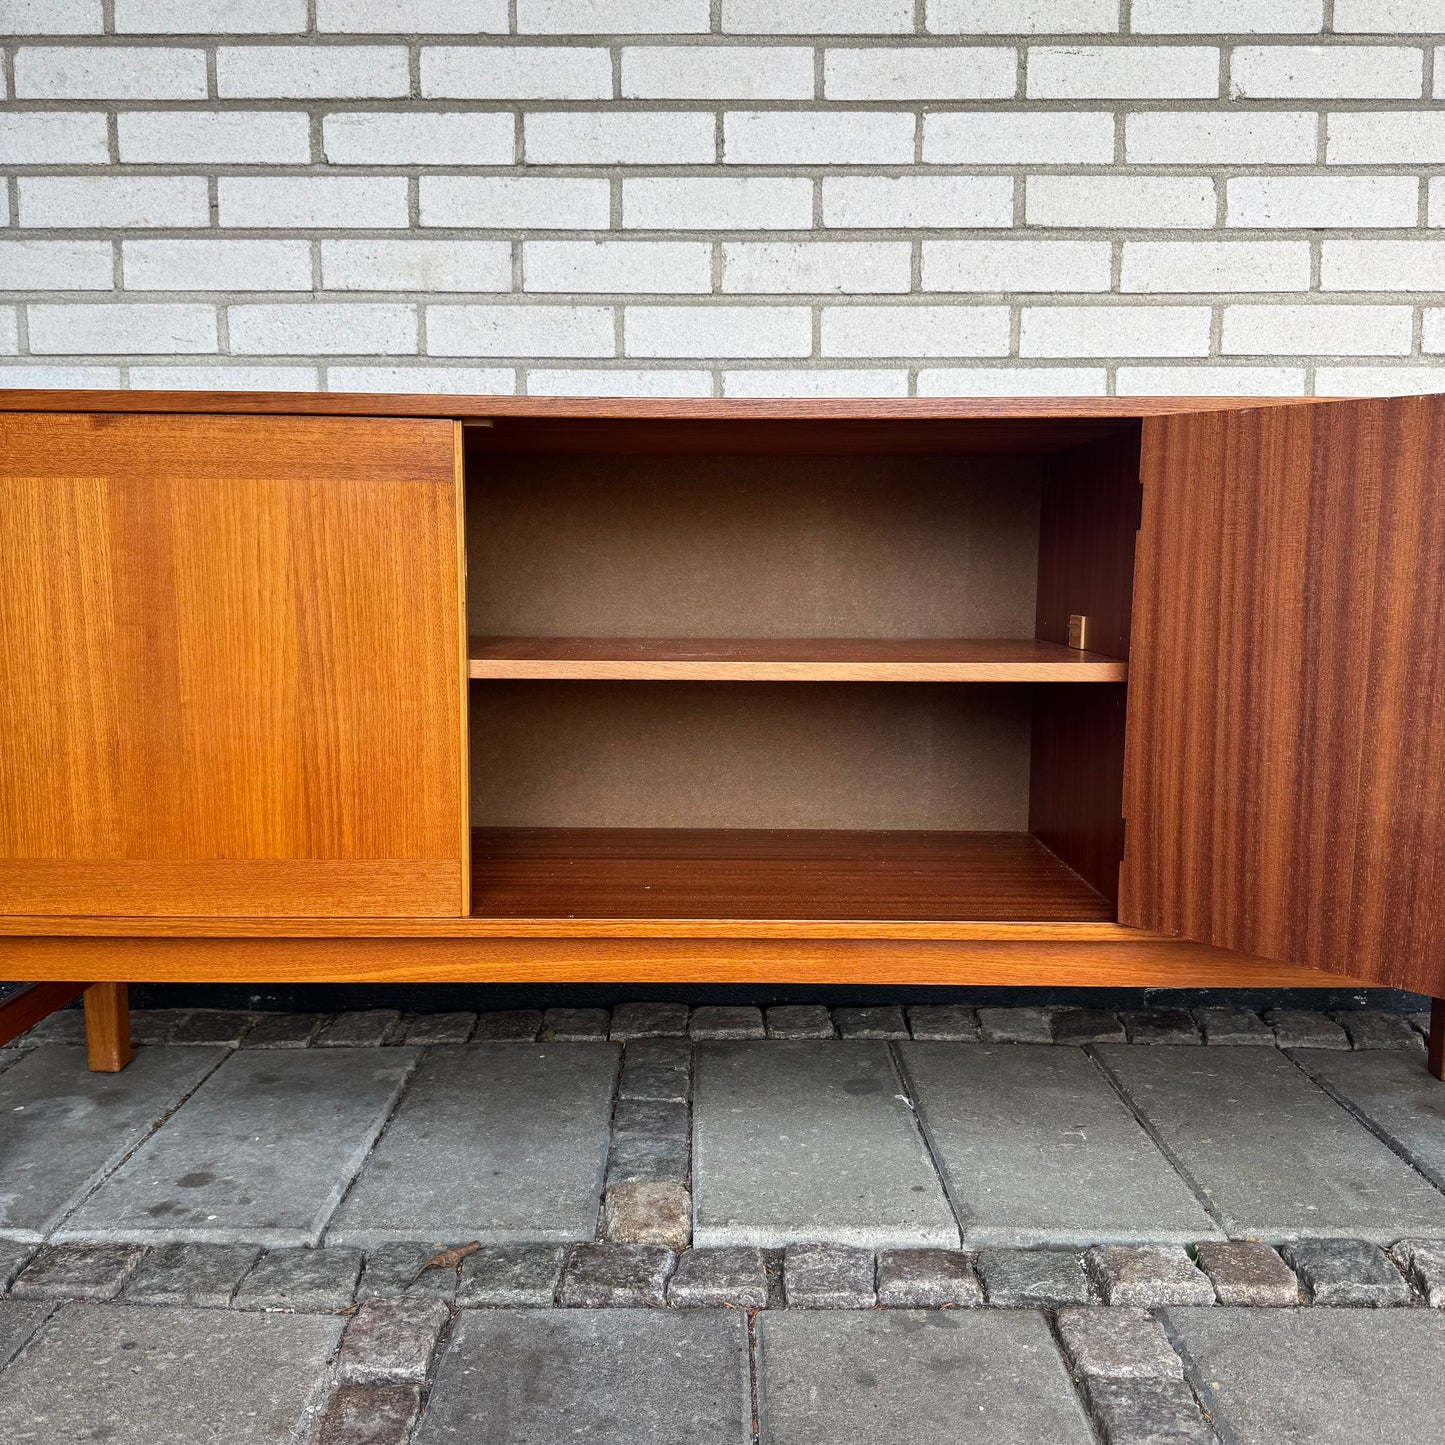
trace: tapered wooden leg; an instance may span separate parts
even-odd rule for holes
[[[1445,1080],[1445,999],[1433,997],[1431,1007],[1431,1017],[1428,1044],[1428,1070],[1436,1078]]]
[[[127,985],[120,983],[98,983],[90,986],[83,995],[88,1069],[92,1071],[117,1072],[131,1060],[131,1049]]]

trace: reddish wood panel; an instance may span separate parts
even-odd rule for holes
[[[27,984],[17,992],[0,1001],[0,1046],[18,1037],[53,1012],[64,1007],[87,990],[88,984],[69,982],[40,982]]]
[[[1136,582],[1125,789],[1127,840],[1120,917],[1125,922],[1258,955],[1445,995],[1445,498],[1440,469],[1445,450],[1445,398],[1420,397],[1162,419],[1145,423],[1143,448],[1144,504]]]

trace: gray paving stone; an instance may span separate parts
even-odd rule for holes
[[[337,1373],[343,1381],[374,1385],[417,1383],[425,1381],[434,1347],[450,1316],[446,1303],[437,1299],[407,1299],[399,1300],[368,1300],[361,1303],[346,1325],[337,1362]]]
[[[672,1250],[650,1245],[598,1243],[572,1246],[565,1259],[558,1302],[568,1308],[602,1309],[621,1307],[655,1307],[665,1304],[665,1289],[676,1262]]]
[[[933,1308],[978,1306],[984,1303],[983,1288],[974,1270],[971,1256],[961,1251],[945,1250],[880,1251],[876,1272],[878,1304],[892,1308]]]
[[[1312,1304],[1380,1308],[1412,1304],[1410,1288],[1391,1258],[1378,1246],[1364,1241],[1336,1239],[1297,1240],[1284,1245],[1282,1251],[1307,1291]]]
[[[1259,1015],[1249,1010],[1232,1008],[1203,1008],[1194,1010],[1194,1017],[1207,1045],[1229,1044],[1273,1046],[1276,1041],[1274,1032]]]
[[[26,1345],[50,1313],[53,1307],[49,1302],[11,1299],[0,1299],[0,1370],[4,1369]]]
[[[1347,1010],[1334,1013],[1333,1018],[1346,1032],[1354,1049],[1359,1050],[1390,1049],[1423,1049],[1424,1041],[1403,1015],[1377,1010]]]
[[[1445,1350],[1445,1317],[1428,1310],[1373,1312],[1314,1309],[1266,1311],[1218,1308],[1211,1310],[1170,1310],[1166,1318],[1171,1334],[1182,1349],[1194,1383],[1214,1419],[1225,1421],[1230,1445],[1424,1445],[1439,1438],[1439,1421],[1445,1417],[1445,1372],[1439,1365]]]
[[[1081,1254],[1076,1250],[1046,1249],[984,1249],[977,1252],[974,1262],[990,1304],[1008,1308],[1052,1308],[1090,1303],[1095,1295]]]
[[[555,1245],[505,1244],[484,1246],[464,1262],[456,1299],[459,1306],[506,1307],[547,1307],[553,1304],[560,1279],[564,1255],[564,1247]]]
[[[636,1040],[626,1046],[618,1092],[621,1098],[651,1101],[686,1103],[690,1095],[691,1046],[689,1041],[675,1039]]]
[[[907,1025],[901,1008],[889,1006],[869,1007],[842,1007],[833,1009],[833,1021],[839,1035],[842,1039],[865,1039],[878,1040],[905,1039],[909,1037]]]
[[[129,1012],[130,1031],[133,1044],[150,1046],[161,1045],[168,1043],[177,1026],[190,1014],[191,1010],[177,1009],[134,1009]]]
[[[1183,1379],[1152,1378],[1119,1380],[1093,1377],[1085,1382],[1090,1408],[1109,1445],[1216,1445],[1217,1437],[1203,1417],[1192,1391]]]
[[[606,1178],[606,1187],[609,1192],[628,1184],[663,1183],[685,1186],[689,1169],[691,1119],[686,1103],[620,1099],[614,1109],[612,1125],[612,1148]]]
[[[1365,1238],[1386,1244],[1406,1235],[1445,1234],[1445,1198],[1313,1083],[1286,1056],[1275,1050],[1228,1046],[1186,1052],[1101,1045],[1097,1051],[1170,1152],[1222,1220],[1228,1235],[1274,1241],[1303,1237]]]
[[[212,1243],[247,1241],[265,1245],[314,1243],[381,1129],[418,1056],[415,1050],[332,1049],[234,1052],[178,1112],[67,1219],[55,1237]]]
[[[686,1250],[691,1234],[691,1198],[687,1189],[676,1183],[637,1182],[609,1186],[605,1195],[603,1233],[608,1240],[621,1243],[660,1245],[675,1251]]]
[[[1056,1316],[1056,1328],[1066,1356],[1077,1374],[1108,1379],[1183,1379],[1183,1367],[1161,1324],[1144,1309],[1126,1307],[1103,1310],[1092,1308],[1062,1308]]]
[[[420,1392],[417,1386],[367,1386],[343,1382],[332,1396],[319,1430],[318,1445],[407,1445],[420,1407]]]
[[[544,1011],[540,1040],[582,1041],[603,1040],[607,1038],[610,1025],[610,1015],[607,1009],[593,1008],[552,1008]]]
[[[692,1010],[689,1021],[689,1033],[692,1038],[717,1039],[759,1039],[766,1036],[762,1012],[755,1006],[714,1006],[699,1006]]]
[[[887,1248],[957,1246],[957,1227],[919,1135],[886,1043],[770,1040],[763,1042],[703,1043],[695,1046],[693,1132],[694,1245],[704,1247],[736,1244],[778,1248],[796,1241],[828,1241]]]
[[[630,1041],[634,1039],[686,1035],[688,1031],[689,1008],[685,1003],[643,1002],[620,1004],[613,1009],[609,1036],[614,1040]]]
[[[871,1251],[841,1244],[814,1243],[789,1245],[784,1254],[783,1285],[786,1302],[791,1308],[814,1309],[870,1309],[876,1304],[874,1255]]]
[[[964,1244],[1021,1245],[1140,1240],[1195,1241],[1221,1232],[1091,1059],[1079,1050],[987,1045],[967,1049],[916,1043],[899,1047],[920,1113],[962,1215]]]
[[[391,1043],[400,1033],[401,1016],[398,1010],[374,1009],[343,1013],[334,1017],[317,1033],[312,1042],[316,1047],[373,1047]]]
[[[485,1012],[476,1017],[474,1030],[469,1037],[475,1041],[535,1041],[544,1025],[541,1011],[528,1009]],[[458,1038],[434,1039],[429,1042],[467,1042],[468,1035]]]
[[[1150,1308],[1167,1305],[1206,1305],[1214,1303],[1214,1291],[1209,1279],[1198,1269],[1182,1246],[1136,1245],[1096,1246],[1087,1253],[1087,1265],[1099,1294],[1107,1304]]]
[[[36,1244],[0,1239],[0,1294],[4,1293],[23,1267],[36,1252]]]
[[[1346,1050],[1350,1048],[1348,1037],[1341,1028],[1321,1012],[1300,1010],[1269,1010],[1264,1015],[1265,1021],[1274,1029],[1277,1045],[1286,1048],[1320,1048]]]
[[[1161,1044],[1166,1045],[1196,1045],[1200,1043],[1199,1030],[1189,1012],[1183,1009],[1147,1009],[1121,1011],[1120,1020],[1124,1024],[1129,1043],[1137,1045]]]
[[[173,1243],[151,1250],[132,1272],[125,1284],[124,1297],[127,1303],[227,1307],[241,1280],[257,1261],[261,1251],[257,1246]]]
[[[1205,1241],[1197,1247],[1197,1263],[1209,1279],[1219,1304],[1240,1306],[1292,1307],[1300,1303],[1300,1291],[1295,1275],[1275,1249],[1256,1241]]]
[[[758,1394],[761,1436],[770,1445],[831,1445],[866,1441],[868,1445],[911,1445],[934,1441],[960,1445],[1083,1445],[1095,1438],[1041,1314],[961,1310],[957,1311],[769,1312],[757,1316]]]
[[[618,1050],[609,1044],[487,1044],[432,1047],[415,1075],[387,1129],[331,1225],[327,1240],[373,1247],[393,1240],[440,1239],[489,1243],[533,1241],[558,1242],[595,1236]]]
[[[770,1284],[763,1250],[746,1247],[726,1247],[715,1249],[689,1250],[679,1256],[676,1269],[668,1283],[667,1300],[670,1306],[684,1308],[764,1308],[768,1302]]]
[[[417,1445],[556,1445],[562,1441],[586,1441],[588,1445],[748,1445],[752,1436],[748,1376],[746,1319],[741,1311],[519,1310],[465,1312],[438,1362],[434,1387],[415,1439]]]
[[[11,1294],[15,1298],[107,1301],[115,1298],[145,1252],[140,1246],[102,1243],[48,1245],[40,1249],[12,1283]]]
[[[956,1005],[913,1006],[907,1010],[907,1019],[911,1036],[917,1040],[940,1041],[974,1041],[980,1036],[977,1017],[972,1009]]]
[[[174,1045],[213,1045],[237,1047],[261,1017],[255,1013],[238,1010],[197,1010],[178,1023],[172,1031],[169,1042]]]
[[[471,1038],[478,1022],[477,1016],[469,1011],[412,1015],[405,1020],[402,1043],[413,1046],[464,1043]],[[540,1013],[534,1013],[536,1022],[525,1036],[533,1039],[540,1025]]]
[[[0,1236],[35,1242],[45,1237],[69,1210],[134,1148],[226,1056],[224,1050],[147,1048],[138,1052],[126,1069],[116,1074],[89,1073],[83,1050],[65,1045],[37,1048],[0,1075],[0,1115],[5,1127],[3,1185],[0,1191]]]
[[[1434,1308],[1445,1308],[1445,1240],[1401,1240],[1392,1249],[1390,1253],[1429,1307]]]
[[[363,1266],[363,1255],[359,1250],[330,1246],[324,1249],[297,1247],[267,1251],[241,1283],[234,1300],[234,1307],[264,1310],[331,1311],[348,1307],[352,1302]]]
[[[179,1308],[171,1309],[85,1304],[60,1308],[7,1373],[0,1395],[0,1437],[10,1445],[56,1445],[60,1442],[105,1441],[107,1445],[273,1445],[294,1439],[318,1405],[325,1368],[341,1330],[341,1321],[329,1317]]]
[[[399,1242],[383,1245],[367,1253],[364,1270],[356,1290],[357,1300],[411,1298],[451,1300],[455,1295],[460,1276],[457,1267],[422,1269],[426,1262],[451,1245],[439,1241],[424,1242]]]
[[[257,1023],[240,1042],[243,1049],[287,1049],[308,1047],[327,1016],[321,1014],[269,1012],[261,1015]]]
[[[996,1043],[1044,1044],[1053,1042],[1053,1035],[1048,1016],[1043,1009],[1031,1007],[989,1007],[977,1009],[981,1037],[985,1042]]]
[[[765,1026],[769,1038],[786,1039],[832,1039],[835,1034],[831,1015],[825,1006],[818,1005],[779,1005],[767,1009],[765,1017]]]
[[[1058,1009],[1048,1012],[1053,1041],[1057,1044],[1081,1044],[1095,1042],[1123,1042],[1126,1036],[1124,1026],[1115,1013],[1096,1009]]]
[[[1406,1016],[1412,1027],[1424,1037],[1428,1037],[1431,1023],[1431,1012],[1428,1008],[1421,1011],[1410,1012]]]
[[[83,1044],[85,1037],[83,1008],[77,1004],[53,1012],[35,1024],[23,1037],[28,1046],[34,1047],[44,1044]]]

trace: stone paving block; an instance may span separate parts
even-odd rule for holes
[[[191,1010],[177,1009],[132,1009],[129,1014],[131,1039],[133,1044],[151,1046],[168,1044],[177,1026],[190,1014]]]
[[[62,1442],[105,1441],[107,1445],[274,1445],[297,1438],[318,1404],[326,1368],[342,1326],[334,1317],[181,1308],[170,1309],[84,1304],[61,1307],[7,1374],[0,1395],[0,1437],[9,1445],[58,1445]]]
[[[579,1041],[606,1040],[610,1025],[609,1010],[598,1008],[551,1008],[544,1011],[542,1028],[539,1036],[541,1040]]]
[[[689,1008],[687,1004],[660,1002],[623,1003],[613,1008],[609,1037],[614,1040],[630,1041],[634,1039],[686,1035],[688,1031]]]
[[[451,1315],[445,1302],[437,1299],[407,1299],[399,1300],[368,1300],[360,1304],[346,1325],[337,1362],[337,1372],[341,1380],[370,1385],[419,1383],[425,1380],[433,1350]]]
[[[1209,1279],[1219,1304],[1238,1306],[1292,1307],[1300,1304],[1300,1292],[1296,1276],[1275,1249],[1255,1241],[1205,1241],[1197,1247],[1197,1263]]]
[[[1123,1042],[1126,1036],[1124,1026],[1116,1014],[1105,1010],[1076,1008],[1051,1010],[1048,1015],[1053,1041],[1057,1044],[1081,1044],[1095,1042]]]
[[[746,1318],[742,1311],[514,1310],[464,1312],[440,1358],[429,1403],[415,1437],[416,1445],[553,1445],[566,1441],[586,1441],[588,1445],[748,1445],[752,1437],[748,1375]]]
[[[1345,1031],[1353,1048],[1357,1050],[1386,1049],[1418,1049],[1424,1047],[1424,1041],[1403,1015],[1379,1010],[1345,1010],[1334,1013],[1332,1017]]]
[[[1008,1045],[982,1045],[967,1049],[916,1043],[898,1046],[919,1112],[960,1209],[965,1245],[1089,1244],[1096,1241],[1165,1240],[1192,1242],[1221,1232],[1089,1056],[1076,1049],[1041,1050]]]
[[[1182,1379],[1088,1379],[1085,1384],[1090,1407],[1109,1445],[1216,1445],[1217,1437],[1205,1420],[1189,1385]]]
[[[116,1297],[145,1252],[140,1246],[109,1243],[48,1245],[39,1250],[11,1284],[11,1294],[17,1298],[107,1301]]]
[[[878,1304],[892,1308],[933,1308],[978,1306],[984,1303],[983,1288],[973,1267],[972,1257],[962,1251],[948,1250],[881,1251],[877,1259],[876,1279]]]
[[[1431,1010],[1427,1010],[1411,1012],[1405,1016],[1413,1028],[1423,1036],[1428,1038],[1431,1022]]]
[[[692,1038],[713,1039],[759,1039],[766,1036],[761,1009],[753,1006],[713,1006],[693,1007],[689,1021],[689,1033]]]
[[[911,1006],[907,1011],[907,1020],[912,1039],[931,1041],[974,1041],[980,1036],[977,1017],[972,1009],[956,1005]]]
[[[1233,1008],[1203,1008],[1194,1010],[1194,1018],[1207,1045],[1226,1044],[1273,1046],[1276,1042],[1274,1032],[1259,1015],[1249,1010]]]
[[[124,1297],[128,1304],[187,1305],[227,1308],[242,1279],[255,1264],[261,1252],[257,1246],[172,1243],[151,1250],[130,1275],[125,1285]]]
[[[876,1304],[874,1255],[871,1251],[838,1244],[789,1244],[784,1254],[783,1288],[788,1307],[806,1309],[870,1309]]]
[[[694,1245],[781,1247],[796,1241],[828,1241],[886,1248],[957,1246],[957,1226],[923,1144],[887,1044],[873,1042],[771,1041],[702,1043],[695,1047],[693,1130]]]
[[[318,1445],[408,1445],[420,1407],[420,1392],[417,1386],[367,1386],[344,1382],[333,1394],[319,1428]]]
[[[356,1292],[357,1300],[407,1298],[453,1299],[458,1286],[459,1272],[456,1267],[423,1269],[427,1261],[456,1242],[399,1242],[383,1245],[367,1253],[364,1268]]]
[[[714,1249],[689,1250],[679,1256],[676,1269],[667,1286],[667,1304],[681,1308],[765,1308],[769,1298],[769,1279],[763,1250],[745,1247],[726,1247]]]
[[[553,1304],[560,1279],[565,1251],[562,1246],[525,1244],[485,1245],[464,1262],[456,1297],[457,1304],[464,1307],[547,1307]]]
[[[1403,1236],[1445,1234],[1445,1197],[1305,1076],[1290,1058],[1276,1050],[1227,1046],[1185,1052],[1101,1044],[1098,1054],[1231,1235],[1272,1241],[1302,1237],[1364,1238],[1387,1244]],[[1404,1053],[1359,1057],[1409,1059]]]
[[[391,1043],[400,1033],[401,1016],[398,1010],[370,1009],[339,1014],[330,1020],[314,1037],[313,1044],[318,1047],[374,1047]]]
[[[577,1245],[568,1251],[564,1264],[558,1302],[565,1307],[592,1309],[660,1306],[664,1304],[666,1286],[676,1262],[672,1250],[652,1245],[599,1243]]]
[[[11,1299],[0,1299],[0,1370],[4,1369],[27,1344],[54,1308],[49,1302]]]
[[[1401,1240],[1392,1248],[1391,1254],[1414,1288],[1431,1308],[1445,1308],[1445,1240]]]
[[[1300,1010],[1271,1010],[1265,1012],[1264,1019],[1273,1028],[1277,1044],[1283,1048],[1318,1048],[1346,1050],[1351,1047],[1345,1031],[1321,1012]]]
[[[83,1049],[64,1046],[36,1048],[0,1075],[0,1115],[5,1129],[3,1182],[0,1186],[0,1236],[31,1241],[42,1240],[75,1204],[129,1154],[164,1117],[226,1056],[224,1050],[147,1048],[138,1052],[126,1069],[116,1074],[88,1073]]]
[[[39,1021],[23,1036],[27,1044],[32,1047],[47,1044],[81,1045],[85,1039],[83,1007],[78,1003],[55,1011]]]
[[[1047,1044],[1054,1040],[1048,1016],[1043,1009],[1031,1007],[986,1007],[977,1010],[980,1027],[980,1037],[987,1043]]]
[[[456,1012],[419,1014],[406,1017],[404,1024],[402,1042],[411,1046],[424,1046],[434,1044],[456,1044],[468,1042],[478,1024],[477,1015],[464,1011]],[[533,1038],[540,1026],[540,1013],[535,1015],[537,1022],[525,1037]]]
[[[327,1240],[370,1247],[397,1240],[436,1239],[483,1242],[559,1242],[595,1236],[618,1050],[609,1044],[491,1043],[433,1047],[427,1054],[382,1137],[330,1227]]]
[[[870,1007],[842,1007],[833,1009],[833,1020],[839,1036],[844,1039],[861,1039],[880,1040],[905,1039],[909,1037],[907,1025],[901,1008],[889,1006]]]
[[[1003,1249],[982,1249],[974,1257],[975,1269],[984,1285],[988,1303],[1009,1308],[1054,1308],[1091,1303],[1094,1295],[1082,1254],[1078,1251],[1045,1248],[1025,1250]]]
[[[67,1219],[55,1237],[210,1243],[251,1242],[268,1246],[314,1243],[376,1139],[417,1058],[417,1050],[333,1049],[327,1050],[243,1050],[231,1054],[179,1111]],[[185,1058],[196,1051],[174,1050]]]
[[[671,1184],[682,1187],[688,1179],[690,1148],[690,1116],[686,1103],[620,1099],[615,1106],[612,1129],[612,1148],[606,1176],[606,1189],[610,1192],[629,1184]]]
[[[32,1243],[25,1243],[0,1239],[0,1294],[4,1293],[23,1267],[36,1252],[36,1246]]]
[[[1311,1304],[1378,1308],[1407,1305],[1413,1302],[1410,1288],[1391,1258],[1376,1245],[1363,1241],[1331,1238],[1295,1241],[1282,1246],[1282,1251],[1307,1291]]]
[[[261,1310],[332,1311],[348,1307],[352,1302],[363,1266],[362,1251],[329,1245],[325,1249],[297,1247],[267,1251],[241,1283],[234,1300],[234,1307]]]
[[[1214,1292],[1209,1280],[1196,1266],[1183,1247],[1164,1245],[1110,1245],[1091,1248],[1086,1257],[1088,1268],[1101,1297],[1108,1304],[1150,1308],[1167,1305],[1198,1305],[1214,1303]]]
[[[1199,1031],[1192,1016],[1184,1009],[1121,1010],[1120,1019],[1124,1025],[1129,1043],[1137,1045],[1161,1044],[1166,1045],[1196,1045],[1200,1043]]]
[[[959,1445],[1083,1445],[1095,1438],[1041,1314],[964,1310],[912,1312],[892,1310],[855,1313],[765,1312],[757,1317],[757,1360],[760,1437],[771,1445],[909,1445],[943,1441]]]
[[[477,1016],[473,1032],[468,1036],[474,1041],[536,1041],[543,1025],[543,1016],[540,1010],[524,1009],[486,1012]],[[430,1042],[466,1042],[468,1035],[460,1038],[435,1039]]]
[[[270,1012],[260,1015],[259,1020],[240,1042],[243,1049],[287,1049],[308,1047],[316,1033],[326,1019],[326,1015],[311,1013],[291,1013]]]
[[[685,1103],[690,1096],[691,1043],[685,1039],[636,1040],[626,1046],[618,1092],[620,1098]]]
[[[827,1008],[820,1005],[779,1005],[767,1009],[765,1017],[765,1026],[769,1038],[786,1039],[830,1039],[835,1036],[832,1018]]]
[[[1126,1307],[1103,1310],[1092,1308],[1062,1308],[1056,1316],[1056,1329],[1065,1353],[1076,1374],[1113,1380],[1162,1379],[1183,1379],[1183,1367],[1161,1324],[1144,1309]]]
[[[172,1045],[199,1045],[238,1046],[259,1020],[259,1014],[238,1010],[195,1010],[176,1025],[169,1040]]]
[[[686,1250],[691,1234],[691,1198],[687,1189],[676,1183],[635,1182],[609,1186],[605,1195],[603,1233],[608,1240],[621,1243],[660,1245],[675,1251]]]
[[[1268,1311],[1218,1308],[1210,1310],[1170,1310],[1165,1319],[1201,1398],[1215,1420],[1224,1422],[1231,1445],[1326,1445],[1424,1445],[1439,1438],[1439,1422],[1445,1418],[1445,1317],[1428,1310],[1362,1311],[1314,1309]]]

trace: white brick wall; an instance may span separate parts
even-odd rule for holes
[[[758,396],[1251,393],[1383,394],[1445,387],[1445,0],[791,0],[247,0],[0,0],[0,384]]]

